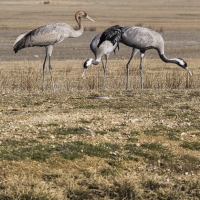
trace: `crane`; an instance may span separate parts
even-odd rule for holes
[[[100,40],[97,46],[100,48],[102,43],[106,40],[110,41],[114,45],[118,44],[120,42],[126,45],[127,46],[132,47],[132,51],[131,56],[126,66],[127,72],[126,90],[128,87],[129,65],[133,57],[134,57],[138,50],[140,51],[140,79],[141,89],[143,89],[143,75],[142,71],[143,67],[142,65],[144,56],[146,50],[152,49],[156,49],[158,53],[161,60],[167,63],[172,63],[176,64],[187,71],[192,77],[192,74],[187,66],[187,63],[181,58],[174,58],[170,59],[165,56],[164,51],[164,41],[162,36],[157,32],[151,29],[145,28],[146,27],[134,26],[124,26],[116,25],[109,28],[103,32],[100,38]]]
[[[43,72],[42,87],[42,91],[44,91],[44,86],[45,70],[46,66],[45,66],[47,58],[49,58],[49,70],[51,78],[52,86],[52,90],[55,91],[54,82],[52,74],[52,71],[51,58],[54,45],[59,43],[61,42],[66,38],[71,38],[78,37],[82,35],[84,31],[84,28],[81,22],[81,18],[85,18],[94,22],[94,20],[88,16],[88,14],[84,11],[79,10],[75,15],[75,19],[78,24],[79,28],[78,30],[74,30],[72,27],[65,23],[57,23],[45,25],[30,31],[28,31],[19,35],[15,41],[13,46],[13,50],[17,53],[20,50],[27,47],[32,47],[37,46],[46,48],[46,53],[43,65]]]
[[[103,69],[104,73],[104,77],[103,88],[104,90],[106,86],[106,75],[107,61],[109,57],[110,53],[114,51],[115,53],[115,49],[118,47],[119,50],[119,47],[117,43],[113,45],[112,44],[110,41],[104,41],[100,47],[98,49],[97,46],[98,45],[101,35],[102,34],[97,34],[93,39],[90,44],[90,48],[93,53],[94,53],[96,59],[90,58],[85,61],[83,66],[84,68],[83,72],[82,77],[84,77],[85,71],[89,68],[91,64],[98,65],[102,60]],[[102,57],[105,56],[105,64]]]

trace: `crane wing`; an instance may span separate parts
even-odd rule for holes
[[[56,43],[58,43],[64,40],[65,36],[65,34],[66,24],[62,23],[55,23],[57,24],[52,24],[40,27],[32,31],[28,34],[26,42],[26,46],[44,46],[53,45]]]
[[[110,41],[113,45],[113,46],[120,41],[121,37],[122,29],[123,27],[119,25],[114,25],[116,26],[113,26],[107,29],[107,30],[103,32],[100,38],[100,40],[97,46],[99,48],[100,45],[106,40]]]
[[[14,45],[14,49],[15,53],[19,50],[25,48],[25,47],[42,46],[46,46],[53,45],[62,41],[67,37],[69,37],[69,35],[68,34],[70,29],[73,29],[70,26],[64,23],[54,23],[56,24],[51,24],[40,27],[31,31],[29,31],[25,33],[23,33],[19,36],[17,38],[15,41]]]

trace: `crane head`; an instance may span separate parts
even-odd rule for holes
[[[178,65],[183,68],[188,72],[191,77],[192,75],[192,74],[188,67],[187,68],[187,64],[186,61],[180,58],[177,58],[176,60]]]
[[[87,70],[92,63],[92,59],[93,60],[91,57],[90,59],[88,59],[84,62],[83,66],[84,70],[83,68],[82,78],[84,78],[85,71]]]
[[[77,22],[80,21],[80,18],[85,18],[93,22],[95,22],[92,18],[88,16],[88,14],[84,11],[80,11],[82,10],[78,11],[75,15],[75,18]]]

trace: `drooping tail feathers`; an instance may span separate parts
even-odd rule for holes
[[[106,40],[110,41],[114,46],[116,42],[117,44],[121,38],[122,30],[123,27],[119,25],[114,25],[116,26],[113,26],[107,29],[107,30],[103,32],[100,38],[100,40],[97,46],[99,48],[100,45]]]
[[[20,34],[16,39],[13,45],[13,49],[15,52],[16,54],[20,49],[25,48],[26,38],[26,37],[30,31],[27,31],[27,32]]]

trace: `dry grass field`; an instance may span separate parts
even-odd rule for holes
[[[0,0],[0,151],[0,200],[69,200],[148,199],[171,200],[182,199],[200,199],[200,69],[200,25],[199,0],[152,0],[144,1],[138,0],[82,1],[52,0],[48,1]],[[131,62],[129,90],[125,91],[125,67],[132,49],[121,44],[119,51],[111,55],[108,62],[107,83],[106,90],[102,90],[103,82],[103,70],[101,64],[91,67],[86,73],[86,79],[82,79],[83,62],[88,58],[94,57],[89,48],[90,43],[94,36],[109,27],[116,24],[125,25],[139,25],[152,28],[161,33],[165,41],[165,52],[168,58],[177,57],[184,58],[194,76],[189,77],[186,71],[175,65],[162,62],[154,49],[145,53],[144,68],[144,89],[140,90],[139,63],[139,54]],[[51,93],[51,83],[48,71],[45,81],[46,92],[41,92],[42,74],[42,66],[46,49],[38,47],[23,49],[15,55],[12,46],[17,36],[21,33],[49,23],[58,22],[65,22],[73,27],[77,27],[74,17],[77,10],[84,10],[94,19],[95,23],[83,19],[85,30],[84,34],[78,38],[67,39],[54,48],[52,63],[56,92]]]

